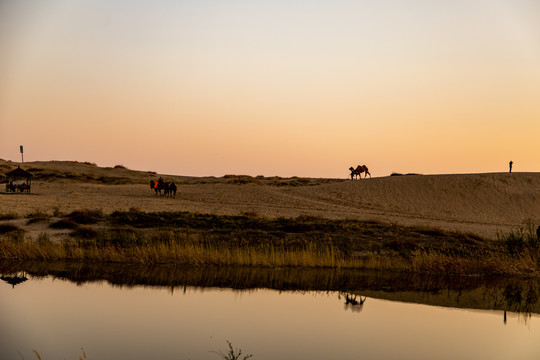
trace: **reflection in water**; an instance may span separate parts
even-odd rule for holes
[[[523,312],[528,313],[535,312],[538,301],[538,283],[528,282],[530,283],[511,283],[506,286],[503,292],[503,302],[510,311]]]
[[[471,276],[430,276],[404,273],[372,272],[353,270],[338,270],[283,268],[278,269],[262,268],[238,268],[155,266],[129,266],[114,264],[52,263],[14,263],[0,262],[0,274],[12,274],[21,270],[35,277],[51,276],[80,284],[90,282],[108,282],[114,286],[129,287],[137,285],[166,288],[172,293],[178,290],[184,291],[186,286],[202,288],[216,287],[220,288],[245,289],[267,288],[283,291],[287,290],[300,291],[341,291],[349,308],[360,309],[367,297],[448,307],[497,310],[529,314],[540,313],[539,290],[539,279],[525,279]]]
[[[22,273],[6,274],[2,276],[0,276],[0,279],[11,285],[14,290],[15,286],[16,285],[17,285],[28,280],[28,279],[23,271]]]
[[[356,294],[352,294],[345,292],[340,292],[338,296],[339,300],[340,299],[344,296],[345,301],[344,306],[345,310],[350,310],[354,312],[361,312],[364,304],[367,298],[360,295],[358,299]]]
[[[0,359],[35,358],[32,350],[36,348],[44,359],[79,359],[81,345],[91,358],[120,360],[165,359],[216,359],[214,351],[222,349],[227,340],[259,359],[332,359],[341,358],[446,360],[461,359],[539,359],[540,353],[537,341],[540,336],[540,315],[528,315],[527,325],[511,320],[523,316],[513,311],[537,310],[537,282],[531,280],[436,277],[423,278],[404,274],[397,274],[287,269],[239,269],[158,267],[133,269],[120,266],[93,267],[81,264],[0,264],[0,273],[30,279],[21,286],[0,285]],[[447,306],[509,310],[507,325],[502,322],[503,311],[464,311]],[[446,306],[423,306],[414,303]]]
[[[504,323],[507,324],[507,317],[506,310],[525,314],[526,316],[530,317],[533,312],[538,313],[538,290],[539,292],[538,282],[530,282],[528,283],[512,283],[507,285],[504,290],[501,299],[501,301],[505,309],[504,314]]]

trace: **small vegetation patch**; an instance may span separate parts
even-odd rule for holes
[[[413,173],[409,173],[405,174],[393,172],[390,176],[408,176],[421,175],[423,174]]]
[[[0,213],[0,220],[10,220],[18,218],[18,215],[14,213]]]
[[[24,232],[24,230],[23,230],[17,226],[12,224],[0,224],[0,234],[6,234],[12,232]]]
[[[250,176],[246,175],[225,175],[223,178],[228,180],[228,183],[240,185],[249,184],[259,184],[260,182],[259,180]]]
[[[115,169],[120,169],[126,171],[112,171],[110,167],[108,171],[105,169],[101,170],[95,163],[84,163],[84,165],[81,164],[77,165],[77,170],[69,171],[58,169],[53,169],[33,168],[28,170],[33,174],[33,181],[50,181],[67,180],[75,182],[79,182],[110,185],[117,185],[141,183],[146,183],[147,178],[137,172],[133,172],[122,165],[115,166]]]
[[[82,240],[96,239],[98,236],[98,232],[92,228],[88,227],[81,226],[81,227],[76,228],[70,235],[75,238],[84,239]]]
[[[67,218],[76,223],[86,225],[91,224],[95,224],[103,220],[104,216],[103,212],[100,210],[82,210],[78,211],[75,211],[69,214]]]
[[[23,244],[25,239],[25,231],[17,226],[12,224],[0,224],[0,251],[5,243],[11,243],[16,245]],[[10,259],[9,257],[5,259]]]
[[[31,219],[35,219],[44,220],[49,218],[49,214],[41,209],[34,209],[33,211],[27,214],[26,213],[26,218]]]
[[[284,178],[277,176],[269,177],[265,177],[261,175],[254,177],[247,175],[225,175],[223,178],[229,183],[239,185],[251,184],[266,185],[280,187],[289,187],[312,186],[336,182],[343,182],[343,179],[328,179],[306,178],[293,177],[289,178]],[[205,181],[200,182],[204,183]]]
[[[43,232],[38,234],[36,241],[39,245],[43,246],[47,245],[51,243],[49,236],[47,233],[46,233]]]
[[[507,233],[498,232],[497,237],[505,246],[508,252],[512,255],[517,256],[521,256],[525,254],[538,256],[540,241],[539,235],[535,231],[536,228],[532,220],[528,219],[528,220],[523,221],[522,225],[516,228],[511,230]]]
[[[100,177],[95,178],[91,179],[95,182],[100,183],[107,185],[120,185],[129,184],[133,182],[132,180],[126,177],[118,177],[106,176],[102,176]]]
[[[61,219],[57,221],[50,224],[49,227],[53,229],[74,229],[79,226],[76,222],[71,219]]]
[[[48,221],[48,217],[35,217],[27,220],[26,224],[29,225],[37,223],[41,223],[46,222]]]

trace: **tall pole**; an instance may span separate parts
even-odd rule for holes
[[[23,147],[24,146],[20,145],[21,161],[22,159],[21,164],[24,163],[23,151]]]

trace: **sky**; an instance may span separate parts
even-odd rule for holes
[[[540,171],[540,0],[312,0],[227,1],[135,0],[1,0],[0,11],[0,159],[20,161],[19,145],[24,145],[24,161],[71,160],[94,162],[101,166],[123,165],[131,169],[190,176],[221,176],[228,174],[346,178],[351,166],[366,164],[374,176],[388,176],[391,172],[428,174],[497,172],[508,171],[508,161],[514,161],[514,171]]]

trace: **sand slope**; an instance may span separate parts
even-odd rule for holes
[[[15,213],[22,215],[38,210],[52,213],[55,209],[63,213],[79,209],[100,209],[106,212],[136,208],[146,211],[192,211],[221,214],[238,214],[247,213],[270,217],[310,215],[332,218],[347,218],[377,220],[407,225],[435,226],[444,229],[471,232],[494,238],[497,231],[521,224],[524,219],[531,219],[536,224],[540,224],[540,173],[511,173],[394,176],[362,180],[296,179],[235,177],[207,178],[161,175],[167,180],[173,180],[180,186],[176,199],[156,197],[149,187],[148,180],[158,178],[158,174],[121,169],[105,168],[74,162],[36,162],[24,164],[23,169],[32,169],[36,175],[32,184],[33,195],[0,195],[0,213]],[[17,165],[0,159],[0,174],[4,174]],[[5,190],[4,185],[0,185],[0,191]]]

